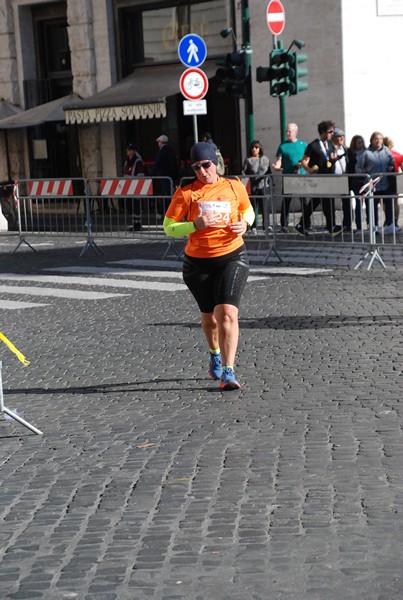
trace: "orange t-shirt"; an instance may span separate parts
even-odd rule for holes
[[[232,252],[244,244],[243,238],[232,232],[228,225],[238,220],[240,212],[246,210],[250,205],[250,200],[245,187],[239,179],[229,179],[220,177],[216,184],[203,184],[198,179],[183,187],[178,187],[174,194],[171,202],[166,213],[167,217],[179,222],[185,219],[189,222],[194,221],[199,214],[199,210],[213,212],[214,225],[190,234],[185,251],[187,255],[198,258],[205,258],[221,256]]]

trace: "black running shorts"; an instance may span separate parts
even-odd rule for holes
[[[239,249],[226,255],[212,258],[196,258],[185,255],[183,263],[183,279],[196,301],[202,313],[213,313],[215,305],[228,304],[239,307],[242,294],[249,272],[249,264],[245,245]]]

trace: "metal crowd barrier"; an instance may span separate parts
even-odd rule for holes
[[[371,177],[365,174],[322,175],[274,175],[270,199],[272,213],[274,218],[272,223],[273,231],[272,248],[277,249],[294,243],[303,244],[330,244],[361,245],[366,251],[359,265],[364,258],[371,257],[370,268],[374,259],[380,256],[378,250],[381,246],[398,245],[403,241],[403,234],[400,230],[403,220],[400,220],[400,205],[403,201],[403,178],[401,173],[375,173]],[[331,227],[338,227],[337,236],[331,235],[327,228],[323,208],[328,209],[333,202],[335,219]],[[304,223],[304,209],[311,203],[317,204],[310,217],[310,223]],[[389,190],[384,194],[376,188],[378,183],[388,177]],[[389,227],[386,221],[386,212],[388,208],[396,227]],[[289,203],[290,211],[287,220],[285,216],[286,203]],[[298,230],[301,224],[303,229]]]
[[[376,191],[376,185],[369,195],[364,189],[361,193],[360,188],[372,179],[366,174],[321,175],[278,175],[274,177],[271,199],[273,212],[276,216],[274,223],[278,240],[286,240],[290,242],[302,239],[295,228],[301,221],[304,206],[319,198],[318,205],[312,214],[310,227],[307,229],[305,238],[312,242],[334,242],[334,238],[329,235],[323,212],[324,202],[334,202],[335,210],[335,218],[333,226],[343,226],[344,217],[348,214],[351,225],[348,230],[344,227],[337,239],[351,244],[368,242],[370,232],[369,223],[369,210],[372,205],[378,213],[376,238],[380,244],[394,244],[398,242],[400,232],[388,231],[385,225],[385,208],[386,202],[390,201],[394,224],[399,220],[399,197],[403,203],[403,174],[397,173],[379,173],[372,175],[373,180],[386,177],[396,183],[396,192],[389,191],[385,194]],[[288,221],[282,228],[281,221],[281,214],[287,198],[290,199],[290,211]],[[377,198],[382,198],[382,202],[377,202]]]
[[[23,244],[36,251],[26,238],[43,235],[68,236],[80,236],[87,239],[81,256],[90,248],[97,253],[103,253],[93,238],[120,238],[137,237],[141,239],[166,239],[162,226],[164,216],[174,190],[172,179],[168,177],[140,177],[128,178],[102,177],[104,178],[78,179],[20,180],[14,186],[14,197],[17,208],[19,236],[20,240],[13,253]]]
[[[391,192],[380,197],[375,185],[366,190],[359,191],[371,178],[362,174],[336,175],[266,175],[262,189],[255,190],[256,176],[239,175],[249,194],[256,213],[255,231],[247,235],[250,241],[255,236],[259,246],[266,254],[265,262],[273,251],[280,261],[280,248],[294,243],[303,244],[325,243],[358,244],[369,249],[370,256],[374,259],[375,247],[399,244],[403,239],[403,234],[397,229],[391,232],[385,225],[384,208],[392,206],[393,222],[403,224],[403,213],[400,221],[399,208],[403,198],[403,173],[380,173],[372,176],[372,180],[388,177],[392,184]],[[81,236],[87,240],[81,255],[91,248],[96,252],[102,253],[94,238],[131,238],[168,241],[164,259],[170,254],[179,259],[182,254],[175,246],[176,240],[166,238],[162,225],[164,216],[174,191],[173,181],[167,177],[136,177],[130,178],[102,177],[104,178],[80,179],[21,180],[14,186],[13,203],[17,207],[19,242],[13,253],[24,243],[34,250],[26,238],[40,235]],[[327,201],[335,204],[335,225],[343,226],[343,218],[348,212],[352,226],[349,230],[343,229],[337,238],[329,236],[322,208]],[[312,202],[319,204],[311,215],[310,227],[302,237],[295,227],[301,222],[304,206]],[[287,203],[290,209],[287,220],[281,214]],[[182,178],[180,184],[184,185],[194,178]],[[378,222],[377,232],[374,225],[376,215]],[[372,213],[372,225],[368,224]]]
[[[27,237],[44,235],[49,236],[85,236],[87,228],[85,211],[79,212],[81,202],[85,202],[85,179],[54,179],[44,180],[40,179],[30,180],[19,180],[14,186],[13,194],[17,208],[19,241],[13,253],[24,243],[34,251],[36,251],[34,247],[27,241]]]

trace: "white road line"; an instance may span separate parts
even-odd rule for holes
[[[179,270],[183,269],[182,268],[182,261],[157,260],[141,259],[126,259],[122,260],[116,261],[110,261],[108,264],[126,265],[134,267],[160,267],[163,265],[167,268],[171,268]]]
[[[71,267],[48,268],[43,271],[75,273],[100,274],[105,274],[115,276],[123,275],[155,278],[157,277],[171,279],[182,279],[182,271],[161,271],[151,270],[153,271],[146,270],[123,268],[99,267],[69,266]]]
[[[330,271],[333,269],[325,268],[293,267],[285,266],[281,267],[277,266],[273,267],[264,265],[261,266],[257,265],[250,265],[250,274],[265,274],[270,275],[271,273],[275,274],[296,275],[308,275]],[[163,264],[166,268],[181,269],[182,264],[181,261],[170,261],[139,259],[127,259],[113,262],[109,264],[118,264],[127,265],[133,267],[161,267]],[[264,258],[262,255],[262,261]]]
[[[43,271],[74,273],[103,274],[114,276],[126,275],[126,276],[155,278],[176,279],[182,280],[182,271],[170,271],[148,270],[124,268],[100,267],[69,266],[69,267],[48,268]],[[299,267],[285,267],[251,266],[250,271],[249,282],[265,279],[272,274],[296,275],[300,276],[331,272],[332,269]]]
[[[71,284],[93,286],[123,288],[148,290],[167,291],[175,292],[179,291],[183,291],[188,288],[183,284],[167,282],[158,282],[141,280],[137,281],[118,279],[111,279],[90,277],[45,275],[22,275],[21,274],[0,274],[0,280],[7,281],[27,281],[35,283],[53,283],[71,285]]]
[[[35,303],[19,301],[14,301],[4,300],[0,299],[0,309],[7,310],[16,310],[20,309],[33,308],[49,306],[49,304],[45,303],[41,304],[39,303]]]
[[[0,293],[5,294],[17,294],[26,295],[48,297],[46,296],[79,300],[100,300],[122,296],[126,296],[127,294],[95,292],[90,291],[74,290],[51,288],[28,287],[24,286],[14,286],[0,285]]]
[[[296,267],[270,267],[262,266],[260,267],[254,267],[250,269],[250,273],[255,273],[264,274],[268,276],[273,275],[295,275],[300,276],[311,275],[321,273],[328,273],[333,270],[329,268],[318,268]]]

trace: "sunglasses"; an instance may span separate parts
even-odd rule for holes
[[[194,171],[198,171],[202,168],[205,170],[209,169],[211,167],[212,161],[204,161],[206,162],[196,164],[192,164],[192,168]]]
[[[328,129],[327,134],[333,134],[334,132],[334,130],[329,130]]]

